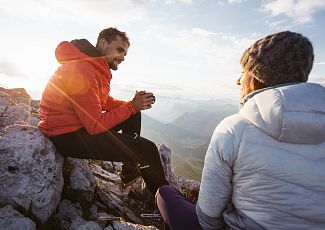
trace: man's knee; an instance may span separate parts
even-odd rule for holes
[[[140,136],[142,144],[144,145],[144,149],[152,151],[158,151],[158,149],[155,143],[145,138],[141,137]]]

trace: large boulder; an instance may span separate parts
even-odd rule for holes
[[[36,226],[34,222],[31,219],[26,217],[22,215],[18,212],[12,207],[8,205],[0,209],[0,229],[7,230],[36,230]]]
[[[38,122],[39,120],[37,112],[37,108],[39,101],[32,100],[25,90],[20,88],[18,89],[5,89],[0,87],[0,133],[5,127],[19,123],[22,124],[28,124],[37,127]]]
[[[0,139],[0,150],[1,154],[0,163],[0,179],[1,183],[0,196],[0,205],[10,205],[26,213],[31,212],[30,214],[36,217],[39,221],[43,222],[47,221],[54,212],[61,198],[61,193],[63,185],[62,168],[63,162],[63,158],[59,155],[55,153],[55,149],[50,141],[42,135],[36,127],[25,125],[15,125],[6,127],[3,131],[3,134]]]
[[[89,162],[90,161],[86,160],[71,158],[67,158],[65,161],[64,166],[67,179],[68,179],[66,188],[70,190],[71,195],[78,198],[89,202],[93,200],[94,196],[94,192],[96,184],[96,180],[89,166]]]
[[[4,89],[0,87],[0,208],[0,230],[4,225],[6,229],[97,229],[112,230],[159,229],[163,226],[161,218],[144,218],[141,214],[156,213],[153,195],[147,190],[143,181],[140,177],[131,185],[124,188],[118,174],[121,170],[121,162],[115,162],[69,158],[65,159],[57,152],[50,140],[41,134],[37,127],[39,119],[37,113],[39,102],[31,99],[24,89]],[[171,150],[163,145],[158,145],[166,177],[169,183],[181,191],[199,191],[199,182],[174,175],[171,166]]]

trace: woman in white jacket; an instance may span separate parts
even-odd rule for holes
[[[178,191],[169,186],[164,186],[159,189],[156,196],[158,206],[164,219],[171,229],[309,229],[325,229],[325,88],[319,84],[311,83],[306,83],[314,60],[313,47],[309,40],[300,34],[286,31],[269,35],[257,41],[245,51],[241,59],[243,71],[237,83],[241,88],[241,101],[242,107],[239,113],[226,118],[217,127],[212,137],[205,159],[198,202],[192,205],[179,195]]]

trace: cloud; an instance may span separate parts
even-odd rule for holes
[[[316,62],[318,63],[313,63],[316,65],[325,65],[325,62]]]
[[[288,24],[287,21],[288,20],[282,19],[280,20],[270,21],[266,21],[266,25],[267,24],[270,26],[268,27],[275,28],[277,30],[281,31],[286,30],[290,30],[290,27],[292,27],[292,24]]]
[[[244,0],[227,0],[228,3],[240,3]]]
[[[200,70],[203,66],[207,67],[208,65],[215,70],[215,67],[224,69],[226,64],[234,60],[238,61],[241,54],[248,45],[252,43],[255,39],[246,38],[242,38],[229,34],[209,31],[201,28],[191,28],[193,29],[168,32],[163,34],[158,31],[151,31],[149,37],[153,36],[164,46],[166,46],[167,50],[172,50],[177,56],[180,55],[183,59],[187,58],[193,60],[188,64],[193,67],[197,63]],[[165,34],[174,34],[174,36],[165,36]]]
[[[154,91],[154,92],[163,90],[164,91],[170,91],[168,92],[176,91],[180,91],[184,90],[180,87],[172,84],[161,83],[159,82],[139,81],[135,84],[125,83],[122,81],[118,83],[120,84],[116,84],[114,90],[117,90],[127,92],[135,92],[135,90],[145,90]]]
[[[141,59],[145,66],[150,66],[150,71],[154,70],[153,72],[145,73],[137,73],[132,79],[136,76],[142,76],[153,81],[158,80],[171,83],[182,87],[181,95],[192,95],[197,92],[197,97],[228,95],[232,89],[237,96],[237,90],[235,86],[235,81],[240,73],[241,69],[239,62],[241,56],[244,50],[253,43],[260,34],[255,33],[248,37],[238,36],[231,33],[224,33],[205,29],[201,27],[197,27],[189,29],[181,29],[164,26],[155,26],[139,34],[137,38],[138,43],[146,44],[147,49],[146,53],[151,54],[154,49],[155,59],[149,58],[145,56]],[[228,86],[220,88],[221,85]]]
[[[178,86],[170,84],[154,82],[143,81],[142,84],[143,82],[143,84],[146,88],[155,89],[165,90],[176,91],[182,90],[182,88]]]
[[[166,5],[170,5],[174,4],[179,3],[187,5],[191,5],[193,2],[193,0],[166,0],[165,3]]]
[[[217,0],[217,2],[220,6],[224,6],[228,4],[240,4],[248,0]]]
[[[136,90],[145,90],[145,91],[154,93],[157,96],[163,96],[161,95],[168,96],[166,95],[173,96],[177,96],[182,95],[183,89],[175,85],[156,82],[139,81],[139,82],[132,84],[134,83],[124,83],[128,81],[122,80],[118,83],[114,83],[111,88],[111,95],[116,98],[123,100],[130,100],[134,95]]]
[[[269,13],[271,17],[281,16],[285,16],[292,20],[296,24],[305,24],[312,23],[314,14],[318,11],[325,10],[325,0],[314,0],[310,1],[302,0],[273,0],[266,3],[262,6],[262,11]],[[282,23],[282,20],[275,23]],[[271,27],[275,25],[270,24]]]
[[[202,2],[205,0],[165,0],[164,4],[165,3],[167,5],[172,5],[178,3],[185,5],[191,5],[195,3],[196,2]],[[239,4],[247,0],[217,0],[219,5],[230,4]]]
[[[0,0],[0,10],[10,15],[23,17],[27,17],[33,19],[47,21],[58,21],[65,22],[73,21],[81,24],[85,23],[90,23],[95,24],[108,22],[112,25],[121,24],[127,24],[130,22],[137,20],[144,20],[146,17],[146,11],[145,7],[147,2],[146,0],[141,1],[127,0],[120,1],[118,0],[103,1],[99,0],[90,1],[86,0],[71,0],[67,1],[63,0],[55,0],[57,1],[45,0],[41,1],[37,0],[24,1],[20,0],[13,1],[9,0]]]
[[[1,62],[0,60],[0,74],[4,75],[8,77],[14,77],[25,78],[29,78],[19,70],[18,67],[13,64],[13,63],[6,60],[2,60]]]

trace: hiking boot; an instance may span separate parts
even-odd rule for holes
[[[141,175],[139,168],[140,165],[138,165],[138,166],[134,168],[131,172],[127,173],[123,172],[124,171],[118,172],[119,177],[120,175],[121,181],[123,184],[124,188],[130,185],[138,179]]]

